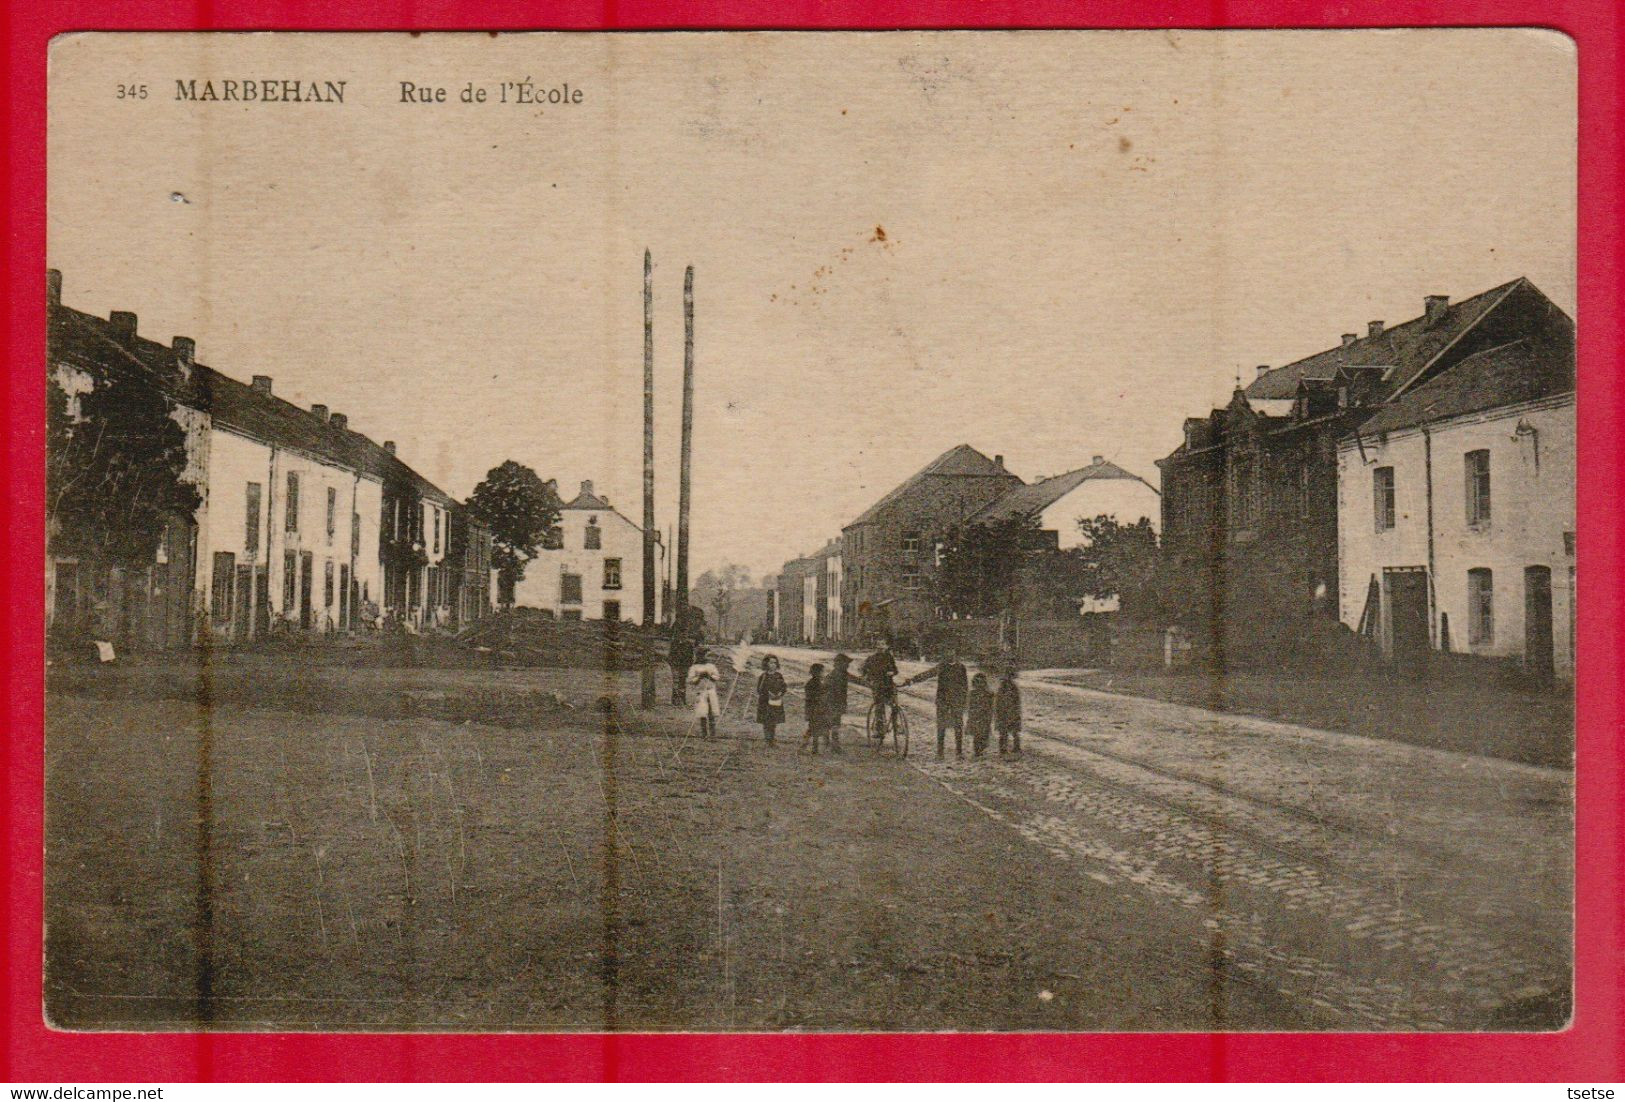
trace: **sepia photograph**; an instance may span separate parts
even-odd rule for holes
[[[1564,33],[1513,27],[1395,30],[363,33],[80,32],[51,41],[48,96],[46,350],[44,1017],[53,1030],[512,1033],[1535,1032],[1565,1030],[1574,1010],[1578,56]]]

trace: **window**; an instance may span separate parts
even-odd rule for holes
[[[1467,523],[1471,526],[1479,526],[1489,523],[1491,516],[1490,456],[1488,450],[1476,450],[1465,454],[1466,504]]]
[[[1468,571],[1469,645],[1477,647],[1493,646],[1494,640],[1493,591],[1493,577],[1491,569],[1477,568]]]
[[[1232,485],[1230,493],[1233,527],[1244,529],[1250,527],[1257,518],[1258,506],[1257,492],[1258,488],[1254,461],[1252,456],[1238,456],[1232,463]]]
[[[285,551],[284,559],[283,598],[282,609],[285,614],[292,614],[296,608],[297,556],[293,550]]]
[[[335,596],[335,578],[334,563],[330,560],[326,560],[324,570],[324,606],[329,608],[333,607]]]
[[[213,623],[217,625],[227,625],[231,622],[234,591],[235,569],[235,555],[230,552],[215,552],[213,559],[213,583],[211,609]]]
[[[560,618],[564,621],[580,621],[582,618],[582,611],[578,608],[576,609],[568,609],[561,612]]]
[[[905,553],[914,554],[919,551],[921,543],[921,535],[918,530],[905,532],[902,537],[902,549]]]
[[[580,604],[582,600],[582,575],[567,572],[562,574],[560,588],[561,602],[567,604]]]
[[[256,482],[247,482],[245,493],[245,549],[251,558],[258,548],[260,540],[260,516],[262,505],[262,486]]]
[[[603,610],[602,619],[607,622],[618,622],[621,618],[621,605],[619,601],[605,601],[603,604]]]
[[[584,548],[590,550],[596,550],[601,549],[602,530],[598,525],[596,517],[591,517],[585,529]]]
[[[433,515],[433,554],[439,554],[441,550],[442,516],[444,516],[439,509],[435,509]]]
[[[618,590],[622,588],[622,560],[618,558],[607,558],[604,562],[604,573],[603,588],[609,590]]]
[[[326,516],[325,531],[328,544],[332,543],[336,529],[336,488],[329,486],[326,490]]]
[[[287,490],[285,508],[285,530],[291,532],[298,532],[299,492],[299,475],[295,472],[289,472],[287,476]]]
[[[360,551],[360,514],[353,511],[351,521],[351,530],[350,534],[351,552],[352,555],[359,555]]]
[[[1380,532],[1395,528],[1395,491],[1394,468],[1390,466],[1373,469],[1373,510],[1375,530]]]
[[[923,575],[914,570],[908,570],[903,575],[903,583],[905,588],[912,590],[917,590],[923,588],[924,582]]]

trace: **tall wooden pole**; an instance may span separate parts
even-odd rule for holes
[[[655,623],[656,588],[655,565],[654,444],[653,312],[652,303],[652,260],[650,252],[646,248],[643,277],[644,343],[643,553],[643,609],[642,624],[645,630],[644,655],[642,674],[642,708],[651,709],[655,706],[655,691],[653,661],[650,636]]]
[[[693,283],[694,269],[692,265],[686,268],[684,286],[684,368],[682,401],[679,520],[678,524],[675,602],[680,614],[686,614],[689,604],[689,540],[691,484],[694,374],[694,336]]]

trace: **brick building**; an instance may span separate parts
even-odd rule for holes
[[[943,453],[843,528],[841,544],[843,580],[841,606],[843,636],[863,644],[882,634],[915,635],[937,615],[926,587],[938,540],[1011,489],[1024,485],[1022,480],[1004,468],[1002,455],[990,458],[964,443]]]
[[[1427,296],[1421,316],[1391,327],[1372,320],[1363,335],[1346,333],[1337,346],[1276,369],[1261,366],[1249,386],[1236,389],[1226,407],[1185,421],[1183,443],[1162,461],[1162,534],[1168,589],[1176,596],[1180,612],[1224,657],[1265,656],[1296,644],[1309,617],[1335,618],[1338,611],[1338,443],[1386,405],[1476,353],[1533,335],[1572,332],[1572,322],[1526,279],[1519,279],[1452,305],[1445,296]]]

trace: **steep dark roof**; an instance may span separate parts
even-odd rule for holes
[[[1436,356],[1465,333],[1526,280],[1522,277],[1447,307],[1439,322],[1429,326],[1425,315],[1385,329],[1378,337],[1362,337],[1348,345],[1331,348],[1261,375],[1244,390],[1248,398],[1275,399],[1295,397],[1300,380],[1330,382],[1340,371],[1369,367],[1393,368],[1387,379],[1387,393],[1400,390],[1416,377]]]
[[[210,414],[211,422],[277,446],[294,449],[385,480],[405,481],[422,497],[450,508],[461,508],[454,499],[364,434],[335,426],[331,422],[285,400],[257,390],[198,362],[186,372],[172,348],[143,337],[119,334],[110,321],[61,305],[52,309],[49,336],[52,357],[78,363],[93,371],[110,362],[140,371],[148,381],[176,403]]]
[[[1390,432],[1452,417],[1573,392],[1575,384],[1573,355],[1560,342],[1523,339],[1474,354],[1394,401],[1359,426],[1362,435]]]
[[[850,527],[872,522],[889,506],[932,477],[967,477],[974,478],[997,477],[1019,482],[1017,478],[1000,465],[967,444],[961,444],[945,452],[883,497],[846,527]]]
[[[1038,514],[1064,497],[1086,481],[1098,479],[1123,479],[1141,482],[1156,492],[1149,482],[1110,462],[1103,460],[1085,467],[1029,484],[1015,487],[986,506],[971,518],[974,524],[986,524]]]

